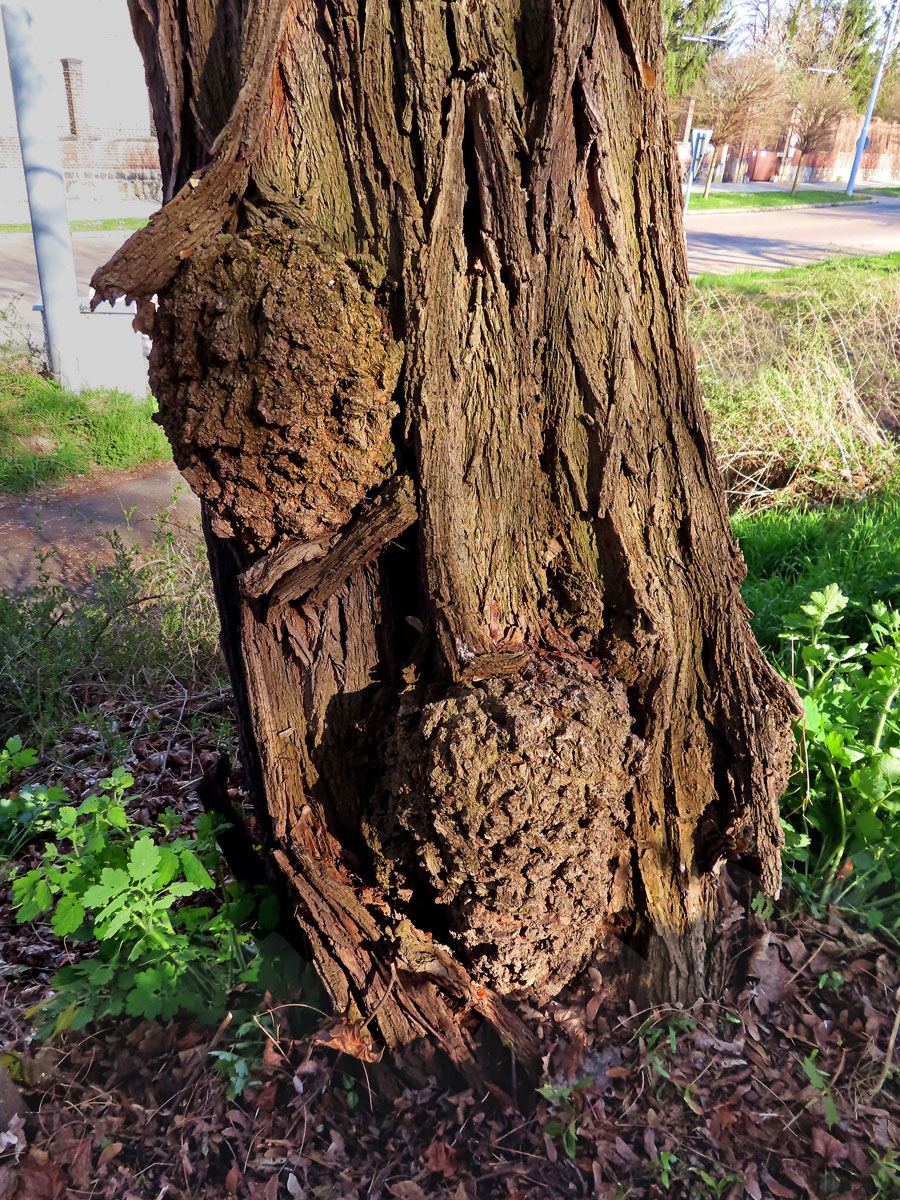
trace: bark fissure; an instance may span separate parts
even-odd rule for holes
[[[434,1030],[466,1072],[473,1062],[466,1011],[494,1020],[526,1056],[535,1049],[498,996],[547,997],[627,931],[641,940],[649,977],[677,998],[714,984],[724,951],[712,937],[728,845],[746,841],[768,888],[778,889],[778,795],[788,769],[793,698],[754,645],[739,594],[743,563],[731,537],[680,301],[687,285],[674,160],[658,68],[664,50],[653,0],[449,0],[445,5],[393,0],[253,0],[238,31],[233,0],[130,0],[158,120],[170,204],[95,277],[98,297],[134,294],[154,332],[151,378],[177,461],[203,499],[229,669],[236,681],[244,758],[272,849],[334,1002],[392,1045]],[[229,44],[229,72],[210,78]]]

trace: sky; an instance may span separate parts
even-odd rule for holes
[[[53,77],[58,81],[59,125],[69,127],[60,58],[82,58],[86,116],[90,125],[101,128],[118,127],[148,132],[149,128],[149,110],[141,58],[133,39],[125,0],[27,0],[41,32],[42,47]],[[15,133],[15,121],[5,44],[0,26],[0,134]],[[25,0],[12,1],[25,7]]]

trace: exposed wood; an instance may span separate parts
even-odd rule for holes
[[[242,588],[246,595],[256,597],[267,595],[272,606],[301,600],[312,608],[319,608],[336,593],[354,571],[373,561],[385,547],[413,524],[417,516],[413,481],[407,476],[400,476],[387,483],[365,510],[353,518],[331,547],[325,548],[324,542],[289,543],[257,562],[242,578]]]

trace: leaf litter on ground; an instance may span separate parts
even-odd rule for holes
[[[448,1081],[423,1049],[403,1055],[403,1084],[375,1045],[358,1055],[361,1033],[324,1013],[317,1027],[300,1036],[290,1033],[291,996],[259,998],[269,1041],[253,1078],[236,1100],[215,1065],[221,1033],[186,1021],[106,1021],[38,1043],[31,1014],[60,964],[80,952],[41,921],[18,926],[8,902],[0,911],[0,1063],[13,1077],[28,1110],[0,1134],[0,1200],[46,1200],[66,1196],[106,1200],[242,1200],[391,1198],[454,1200],[549,1200],[575,1196],[604,1200],[723,1197],[861,1198],[900,1195],[900,1071],[894,1069],[899,979],[897,947],[850,927],[835,911],[818,918],[783,908],[766,919],[755,913],[747,953],[722,997],[686,1009],[671,1004],[641,1009],[623,993],[615,967],[592,968],[542,1014],[521,1006],[544,1048],[544,1077],[529,1083],[495,1055],[504,1088],[518,1093],[519,1108],[505,1111],[490,1096]],[[137,780],[138,807],[148,825],[169,806],[188,823],[200,809],[195,783],[216,761],[215,736],[182,723],[148,732],[135,714],[136,735],[124,764]],[[82,794],[113,764],[68,752],[64,744],[56,758],[60,785]]]

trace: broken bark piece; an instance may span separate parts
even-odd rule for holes
[[[169,284],[182,263],[228,227],[247,188],[255,158],[272,121],[270,104],[275,58],[289,6],[286,0],[270,3],[257,0],[249,6],[245,23],[242,51],[242,85],[230,118],[213,145],[214,160],[196,172],[143,229],[136,232],[92,278],[92,310],[103,301],[114,303],[118,296],[146,300]]]
[[[385,546],[412,525],[418,517],[413,484],[410,476],[396,476],[386,484],[368,510],[354,518],[325,555],[290,568],[271,587],[269,593],[272,605],[282,605],[301,598],[308,606],[319,607],[338,590],[353,571],[371,562]]]
[[[310,541],[292,539],[261,558],[240,577],[241,592],[249,598],[259,598],[269,593],[279,581],[299,567],[324,556],[331,545],[333,538]]]

